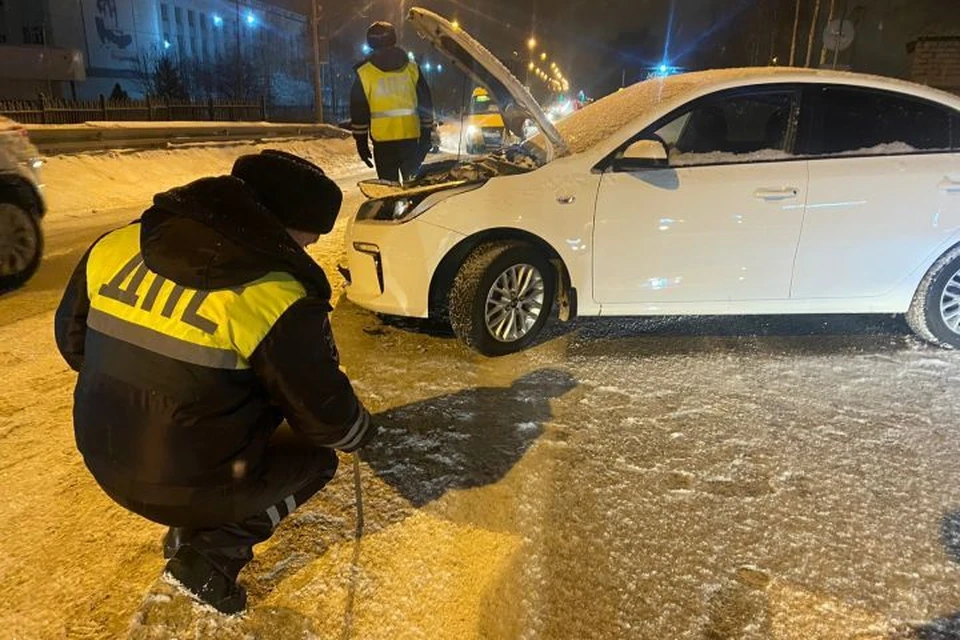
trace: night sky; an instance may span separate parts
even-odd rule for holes
[[[523,79],[529,55],[525,43],[532,32],[538,37],[538,52],[545,50],[577,88],[585,88],[590,95],[599,96],[644,78],[648,70],[664,62],[685,69],[755,65],[788,62],[796,0],[457,0],[319,0],[329,23],[338,67],[360,59],[364,32],[369,23],[380,18],[400,24],[403,7],[422,6],[457,20]],[[906,42],[929,29],[960,29],[960,0],[835,0],[836,12],[847,12],[859,28],[857,45],[840,61],[858,71],[907,76]],[[802,65],[815,0],[803,0],[797,62]],[[425,59],[439,58],[409,30],[403,33],[401,44]],[[819,34],[825,24],[831,0],[821,0],[821,12],[813,53],[814,65],[818,62],[820,47]],[[300,3],[306,12],[307,0],[276,0],[288,4]]]
[[[756,0],[489,0],[478,2],[471,0],[408,0],[403,6],[421,6],[460,21],[463,27],[505,61],[514,60],[516,69],[524,69],[529,56],[525,43],[531,33],[535,33],[539,41],[538,51],[546,51],[578,85],[590,87],[619,83],[625,66],[632,67],[627,73],[634,77],[641,67],[658,65],[662,61],[667,24],[671,24],[672,39],[666,56],[673,62],[679,54],[692,48],[725,6],[729,21],[736,12],[732,5],[751,6]],[[321,1],[328,16],[336,26],[336,32],[344,37],[360,41],[366,25],[373,19],[399,20],[401,2],[397,0],[372,0],[364,3]],[[402,44],[423,53],[429,52],[410,31],[404,34]],[[631,52],[627,59],[619,60],[624,49]]]

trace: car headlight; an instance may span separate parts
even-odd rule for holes
[[[398,223],[405,223],[421,215],[441,202],[452,196],[471,191],[484,185],[483,181],[442,190],[412,195],[403,195],[395,197],[367,201],[361,206],[356,216],[356,221],[376,221]]]
[[[408,198],[400,198],[392,202],[392,219],[397,220],[401,219],[419,203],[420,199]]]
[[[477,126],[473,125],[469,125],[466,130],[467,134],[467,135],[472,136],[476,135],[481,132],[480,131],[480,130]]]

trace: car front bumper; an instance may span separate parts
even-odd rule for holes
[[[402,224],[375,222],[353,222],[347,234],[345,272],[341,271],[348,282],[346,289],[348,299],[359,306],[375,312],[406,317],[425,318],[429,316],[429,291],[433,273],[445,254],[465,236],[416,219]]]

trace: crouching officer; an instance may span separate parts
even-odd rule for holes
[[[386,22],[376,22],[367,31],[367,43],[373,54],[355,67],[356,76],[351,93],[351,113],[352,129],[359,155],[369,166],[373,166],[371,158],[375,159],[378,177],[384,180],[405,182],[415,176],[432,145],[431,136],[434,122],[432,96],[428,85],[417,64],[410,59],[405,51],[397,46],[397,35],[393,26]],[[368,137],[375,143],[371,154]]]
[[[171,528],[165,538],[166,572],[201,600],[228,614],[245,608],[246,592],[236,582],[240,570],[253,558],[252,546],[269,538],[280,522],[329,482],[338,466],[334,449],[350,452],[362,447],[373,435],[370,418],[342,371],[329,320],[331,288],[323,271],[302,249],[332,229],[341,204],[342,192],[316,165],[281,151],[238,158],[231,175],[204,179],[159,195],[139,221],[105,235],[88,250],[74,273],[56,313],[55,332],[60,353],[79,376],[75,392],[74,421],[76,443],[90,471],[107,495],[126,509]]]

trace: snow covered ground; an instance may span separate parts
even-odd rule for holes
[[[379,440],[360,455],[364,526],[359,532],[349,456],[331,485],[284,523],[241,577],[250,592],[250,611],[231,619],[194,605],[159,577],[161,527],[128,515],[99,493],[73,446],[70,418],[73,375],[55,354],[51,314],[73,263],[100,232],[136,216],[154,190],[225,169],[243,147],[53,159],[47,170],[51,204],[47,260],[28,288],[0,300],[0,484],[3,488],[0,542],[0,635],[15,638],[619,638],[872,639],[960,637],[960,453],[959,354],[930,348],[912,339],[899,319],[869,317],[579,321],[527,353],[491,361],[468,352],[441,330],[386,323],[344,301],[334,311],[334,328],[348,373],[383,429]],[[294,148],[335,171],[347,188],[362,174],[349,143],[325,141]],[[312,252],[336,284],[343,224]],[[344,211],[351,212],[361,197],[349,188]]]

